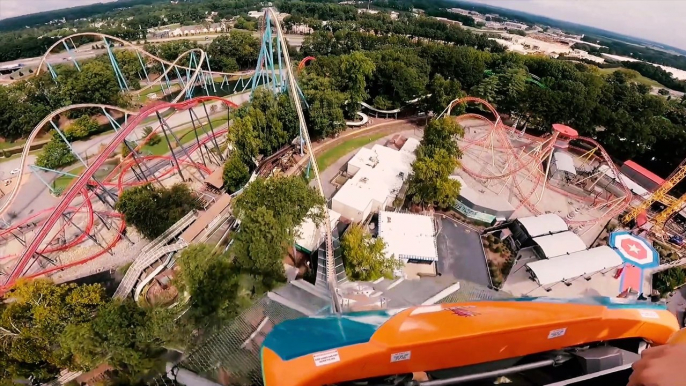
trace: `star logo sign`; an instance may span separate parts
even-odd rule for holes
[[[637,260],[643,260],[648,258],[648,252],[645,247],[635,240],[627,239],[623,239],[620,244],[622,250],[629,256]]]

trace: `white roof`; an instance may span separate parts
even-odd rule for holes
[[[587,248],[583,240],[576,234],[570,231],[558,233],[551,235],[547,235],[534,238],[533,240],[542,250],[546,258],[551,258],[582,251],[587,249]]]
[[[531,237],[535,237],[566,231],[568,230],[568,226],[560,216],[553,213],[536,216],[519,218],[518,221],[523,225],[527,232]]]
[[[390,195],[396,195],[411,172],[411,165],[415,158],[414,154],[396,150],[380,145],[374,145],[373,149],[362,148],[353,158],[361,168],[353,177],[348,180],[332,199],[342,204],[362,212],[374,201],[382,204]],[[368,161],[371,156],[374,161]]]
[[[555,151],[553,154],[554,161],[557,169],[563,171],[576,175],[576,170],[572,156],[569,153],[561,151]]]
[[[373,167],[379,162],[377,154],[372,149],[368,148],[361,148],[348,162],[348,166],[353,166],[359,168],[366,166]]]
[[[565,279],[572,279],[587,274],[591,274],[598,271],[618,266],[622,264],[623,260],[613,249],[608,246],[602,246],[595,248],[552,259],[548,259],[540,260],[526,264],[527,268],[534,273],[539,284],[543,286],[559,282]]]
[[[407,213],[390,212],[380,211],[378,219],[379,224],[378,231],[378,237],[382,238],[386,245],[386,254],[389,258],[392,254],[398,259],[413,259],[433,261],[438,261],[438,255],[435,234],[434,222],[433,217],[429,216]]]
[[[507,212],[509,211],[514,212],[515,208],[510,204],[505,196],[495,194],[488,190],[484,190],[483,193],[474,189],[467,184],[462,177],[455,175],[451,175],[449,178],[456,180],[461,184],[460,192],[460,196],[474,204],[500,212]]]
[[[318,248],[322,238],[322,232],[324,232],[324,228],[323,223],[318,230],[315,224],[311,219],[307,218],[300,224],[297,230],[299,235],[295,243],[311,252]],[[334,210],[328,209],[330,221],[332,228],[335,227],[339,220],[341,215]],[[313,208],[309,211],[312,212]]]
[[[414,138],[408,138],[403,146],[400,150],[406,152],[410,153],[414,153],[420,144],[420,141]]]
[[[651,194],[650,192],[641,186],[636,183],[628,177],[620,172],[619,173],[619,179],[636,195],[640,196],[644,198],[648,198]],[[601,165],[598,169],[609,177],[619,182],[614,172],[610,169],[608,165]]]

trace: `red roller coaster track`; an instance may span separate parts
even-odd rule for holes
[[[27,245],[18,262],[9,275],[4,285],[0,288],[0,292],[5,292],[20,278],[43,242],[62,215],[69,209],[69,205],[79,193],[83,193],[85,199],[77,211],[85,204],[89,212],[93,212],[85,188],[95,173],[105,162],[111,153],[124,141],[127,136],[151,114],[169,109],[185,109],[206,101],[219,101],[230,107],[239,108],[236,104],[225,98],[210,96],[204,96],[177,103],[157,103],[144,108],[120,130],[103,151],[99,154],[70,187],[51,214],[45,221],[33,239]],[[30,276],[42,275],[83,263],[103,254],[110,247],[117,242],[120,236],[117,236],[102,252],[86,259],[52,268]],[[123,231],[125,224],[121,221],[119,231]],[[122,217],[114,212],[109,215]],[[122,189],[120,180],[117,188]]]

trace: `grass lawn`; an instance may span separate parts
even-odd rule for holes
[[[354,138],[344,141],[336,146],[324,152],[317,157],[317,164],[322,172],[323,171],[349,152],[353,151],[386,136],[387,134],[380,133],[372,135]]]
[[[161,141],[153,146],[144,146],[142,150],[146,153],[150,153],[153,155],[163,155],[169,152],[169,149],[165,139],[163,138],[161,133]],[[193,128],[191,127],[184,130],[176,131],[174,133],[179,139],[180,143],[184,145],[192,141],[195,141],[195,136],[193,133]],[[214,128],[216,128],[227,123],[228,119],[226,118],[219,118],[211,121]],[[210,127],[209,123],[202,126],[209,134]],[[198,136],[203,135],[202,130],[198,126]],[[170,135],[170,141],[174,144],[174,139]]]
[[[62,191],[67,188],[74,178],[70,176],[66,175],[62,175],[53,181],[53,188],[58,191]],[[83,166],[79,166],[72,169],[65,170],[65,172],[73,174],[78,175],[84,171],[85,167]]]
[[[652,87],[652,86],[661,88],[665,88],[663,85],[658,82],[643,76],[639,74],[634,80],[638,83],[646,85]],[[601,74],[609,74],[614,72],[618,70],[624,69],[623,67],[621,68],[599,68]]]

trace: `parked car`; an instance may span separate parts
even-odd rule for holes
[[[684,244],[684,239],[682,236],[678,235],[673,235],[667,240],[671,243],[676,245],[681,246]]]
[[[16,168],[12,170],[10,174],[13,175],[19,174],[22,171],[18,168]]]

